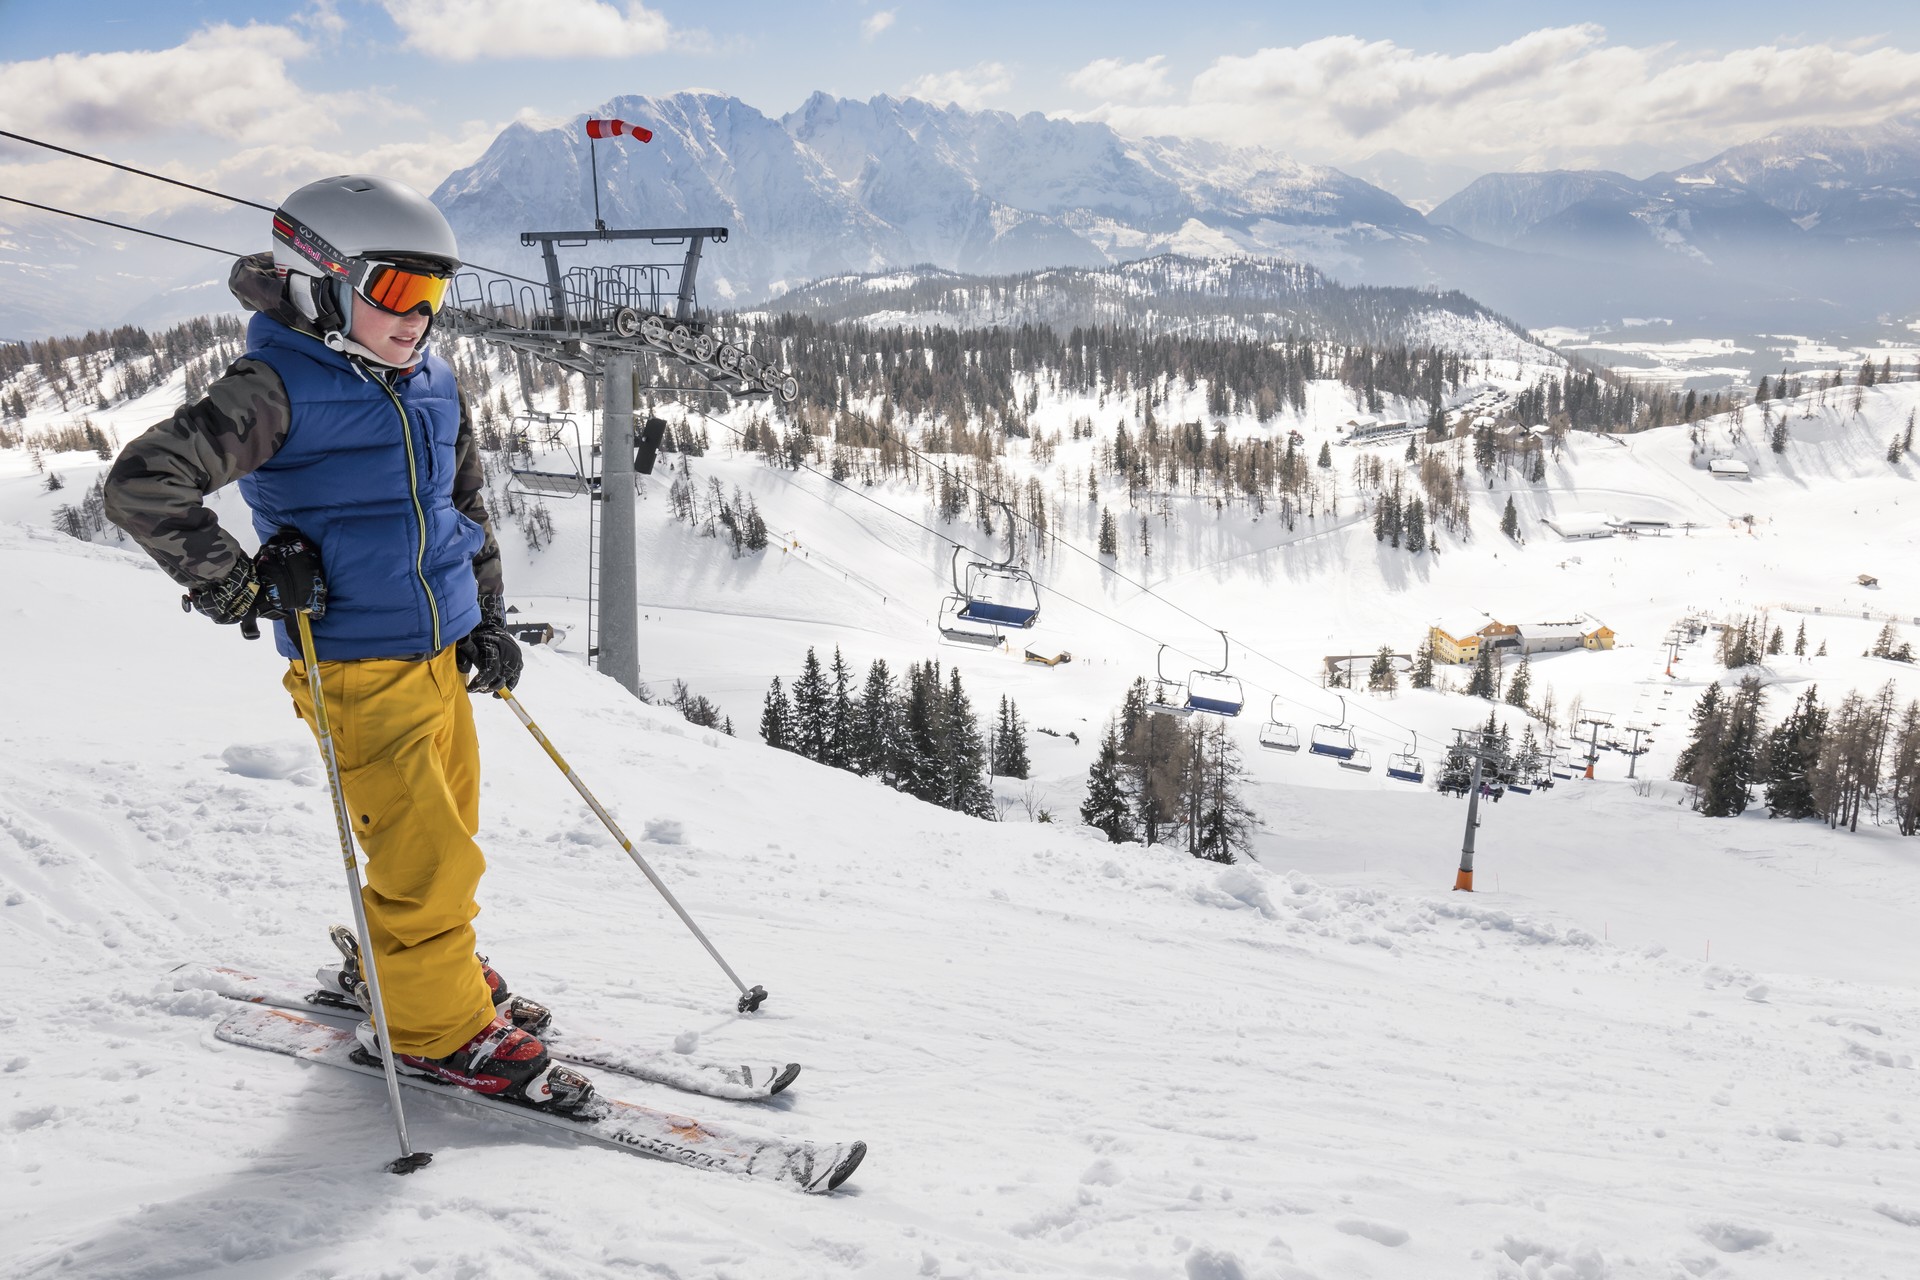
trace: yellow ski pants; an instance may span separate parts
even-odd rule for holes
[[[395,1051],[427,1057],[445,1057],[478,1033],[495,1014],[476,953],[475,893],[486,862],[473,838],[478,829],[479,757],[471,704],[450,645],[428,660],[321,661],[318,665],[345,796],[365,865],[363,896],[373,952]],[[314,727],[314,712],[304,663],[295,660],[283,681],[301,718]]]

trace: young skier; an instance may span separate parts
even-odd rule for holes
[[[312,183],[292,193],[272,218],[273,250],[237,261],[229,287],[249,311],[248,350],[202,397],[128,444],[108,475],[105,510],[187,591],[194,607],[221,625],[272,619],[278,650],[292,662],[283,683],[309,726],[316,719],[297,636],[285,621],[308,610],[344,791],[366,861],[365,909],[398,1068],[530,1104],[563,1108],[585,1099],[553,1086],[540,1006],[516,1000],[475,951],[476,887],[486,864],[477,845],[479,760],[469,695],[514,687],[523,659],[505,624],[501,564],[482,501],[483,473],[467,410],[448,363],[427,351],[427,339],[459,259],[455,236],[440,212],[419,192],[379,177],[343,176]],[[251,556],[202,499],[237,480],[262,548]],[[358,967],[350,954],[339,982],[358,996]],[[382,1052],[370,1021],[359,1029],[368,1052]]]

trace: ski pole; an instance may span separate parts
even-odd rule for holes
[[[296,613],[303,659],[314,708],[314,728],[320,744],[334,806],[334,810],[361,953],[367,959],[361,969],[371,996],[372,1014],[379,1035],[385,1079],[401,1154],[386,1166],[389,1172],[404,1175],[431,1162],[433,1153],[413,1151],[408,1133],[375,956],[372,948],[352,834],[352,821],[345,797],[325,703],[321,677],[307,611]]]
[[[669,905],[719,965],[740,992],[737,1010],[743,1013],[756,1012],[768,994],[762,986],[747,987],[606,810],[567,763],[544,733],[508,689],[496,690],[496,696],[505,702]]]

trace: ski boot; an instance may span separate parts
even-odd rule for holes
[[[329,936],[343,958],[339,965],[324,966],[316,973],[322,989],[315,994],[328,997],[327,1002],[345,1007],[348,1001],[363,1012],[371,1012],[370,997],[365,993],[357,938],[344,925],[330,927]],[[487,962],[485,957],[478,957],[495,1009],[516,1028],[536,1037],[544,1033],[552,1023],[552,1013],[546,1006],[511,993],[503,979]]]
[[[482,1095],[546,1111],[573,1115],[593,1099],[594,1088],[590,1079],[574,1069],[552,1062],[540,1040],[498,1017],[450,1055],[434,1058],[401,1053],[395,1056],[394,1065],[400,1073],[425,1077]],[[357,1025],[356,1035],[364,1061],[378,1062],[383,1050],[371,1018]]]

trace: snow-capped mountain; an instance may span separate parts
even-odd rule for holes
[[[1104,124],[948,107],[882,96],[863,102],[818,94],[779,120],[723,95],[690,92],[661,97],[622,97],[595,110],[652,129],[652,144],[613,142],[599,149],[600,213],[612,226],[727,225],[735,239],[702,270],[709,302],[753,302],[811,279],[926,263],[967,272],[1018,272],[1046,267],[1095,266],[1164,253],[1249,253],[1308,261],[1350,283],[1436,284],[1479,248],[1452,230],[1437,230],[1391,194],[1332,169],[1301,164],[1270,152],[1171,138],[1125,139]],[[468,245],[523,262],[517,234],[530,227],[586,227],[593,221],[592,164],[580,117],[548,130],[514,124],[475,165],[452,174],[433,195]]]
[[[1914,265],[1920,246],[1920,129],[1905,121],[1859,130],[1810,129],[1787,131],[1728,150],[1706,162],[1639,180],[1606,170],[1487,174],[1433,209],[1430,219],[1490,244],[1588,265],[1594,288],[1605,294],[1604,273],[1619,270],[1613,286],[1647,308],[1658,305],[1694,314],[1704,299],[1717,299],[1720,309],[1824,311],[1838,318],[1857,318],[1910,304],[1909,273],[1888,270],[1890,260]]]

